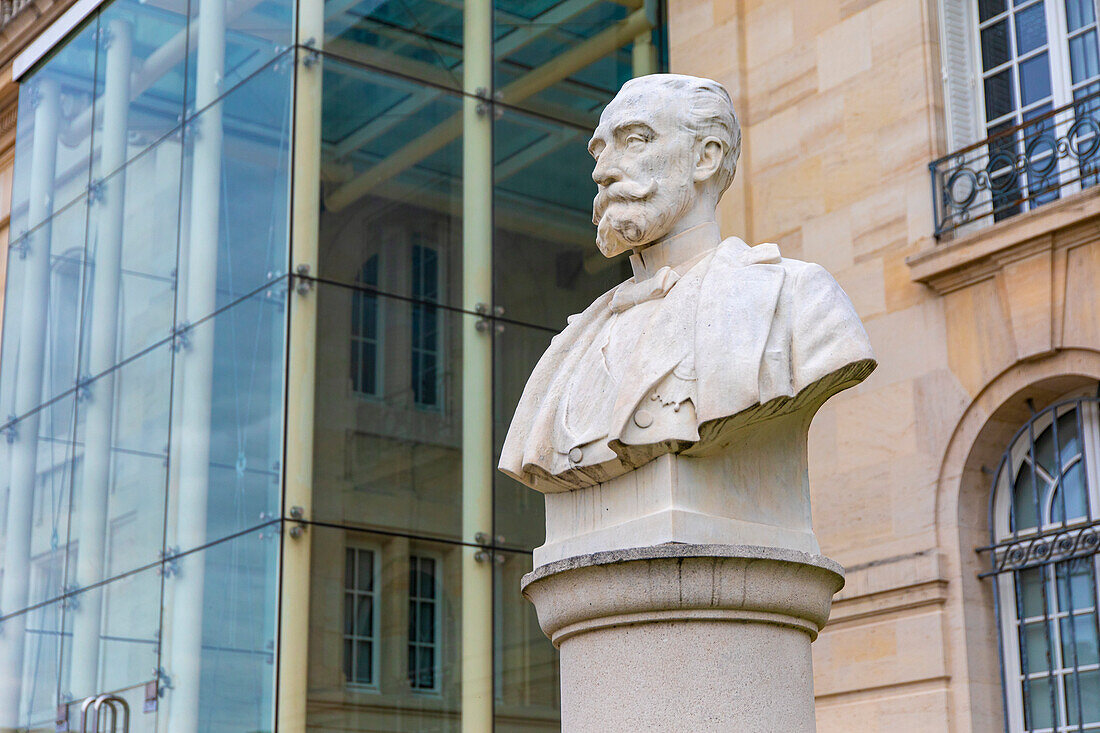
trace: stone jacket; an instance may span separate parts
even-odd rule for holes
[[[814,404],[810,414],[828,397],[863,380],[876,366],[867,335],[847,296],[828,272],[819,265],[783,258],[774,243],[750,247],[738,238],[729,238],[676,274],[665,268],[640,284],[633,278],[602,295],[555,337],[536,366],[524,390],[503,447],[499,469],[523,483],[544,492],[562,491],[607,481],[667,452],[701,453],[735,427]]]

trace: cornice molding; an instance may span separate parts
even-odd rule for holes
[[[1008,265],[1046,251],[1065,250],[1100,238],[1100,186],[1077,193],[1062,200],[1011,218],[980,231],[944,244],[938,244],[929,237],[920,252],[906,259],[912,280],[927,285],[939,294],[943,295],[991,278]]]
[[[5,66],[34,39],[73,4],[75,0],[23,0],[21,7],[5,20],[0,20],[0,65]]]

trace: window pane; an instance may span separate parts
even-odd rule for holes
[[[989,70],[1008,61],[1011,53],[1009,46],[1008,31],[1008,20],[1003,20],[981,31],[981,41],[983,65],[983,69]]]
[[[6,669],[4,677],[0,677],[0,691],[7,692],[3,687],[9,683],[19,685],[19,710],[0,710],[0,725],[6,730],[54,730],[59,689],[60,648],[63,637],[63,602],[59,601],[4,620],[4,635],[19,635],[24,638],[23,654],[15,669]],[[4,654],[4,644],[0,639],[0,654]]]
[[[1051,95],[1051,84],[1048,55],[1044,52],[1023,62],[1019,66],[1021,93],[1021,102],[1024,107],[1045,99]]]
[[[1014,111],[1015,107],[1013,88],[1013,73],[1011,68],[984,79],[986,120],[991,121]]]
[[[1031,618],[1042,615],[1044,611],[1042,579],[1042,570],[1038,568],[1030,568],[1016,573],[1016,590],[1020,605],[1020,615],[1024,618]]]
[[[1085,477],[1083,464],[1078,460],[1062,477],[1061,485],[1056,491],[1052,501],[1052,521],[1056,522],[1069,521],[1088,516],[1088,509],[1087,490],[1085,484]]]
[[[1039,499],[1036,494],[1031,466],[1025,461],[1021,465],[1014,483],[1013,494],[1013,526],[1013,531],[1017,532],[1036,527],[1038,523],[1038,509]]]
[[[1022,56],[1036,49],[1045,44],[1047,40],[1046,31],[1046,22],[1043,2],[1038,2],[1016,13],[1015,18],[1016,37],[1017,45],[1016,52],[1017,56]]]
[[[421,558],[419,562],[421,570],[421,579],[419,591],[420,597],[430,599],[435,597],[435,561],[429,558]]]
[[[1090,30],[1072,39],[1069,41],[1072,83],[1076,84],[1096,76],[1100,73],[1100,59],[1098,59],[1097,34],[1096,30]]]
[[[1076,674],[1078,684],[1075,684],[1073,675],[1066,678],[1066,702],[1069,724],[1078,726],[1079,722],[1086,724],[1100,722],[1100,671],[1095,670]],[[1078,703],[1078,688],[1080,692],[1080,707]]]
[[[1097,634],[1096,617],[1094,613],[1087,613],[1060,620],[1063,666],[1067,667],[1097,664],[1100,660],[1097,651]]]
[[[373,681],[373,669],[372,644],[369,642],[356,642],[356,667],[355,682],[362,684],[371,684]]]
[[[1051,683],[1049,678],[1031,680],[1026,684],[1027,696],[1026,726],[1029,730],[1052,727],[1054,722],[1054,712],[1053,708],[1054,700],[1051,696]]]
[[[1071,32],[1086,25],[1093,23],[1095,19],[1095,8],[1094,4],[1095,0],[1065,0],[1068,30]]]
[[[978,0],[979,17],[979,21],[983,22],[993,17],[999,13],[1004,12],[1005,6],[1005,0]]]
[[[357,602],[357,608],[356,615],[357,625],[355,631],[356,635],[363,637],[369,637],[373,636],[373,600],[371,596],[359,596]]]
[[[1077,610],[1095,607],[1093,558],[1083,557],[1057,563],[1055,567],[1058,584],[1058,607],[1060,611]]]
[[[373,573],[374,569],[373,556],[372,552],[364,550],[358,550],[359,561],[358,568],[358,589],[364,591],[374,591],[374,586]]]
[[[1051,661],[1049,657],[1051,653],[1049,627],[1042,621],[1022,625],[1021,633],[1022,651],[1026,656],[1022,656],[1021,660],[1025,673],[1032,674],[1049,671]]]

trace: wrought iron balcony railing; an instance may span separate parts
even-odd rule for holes
[[[933,161],[930,165],[933,194],[935,235],[938,239],[969,224],[999,221],[1100,183],[1100,91],[1053,110],[1033,117],[1018,125],[1004,127],[986,139]]]

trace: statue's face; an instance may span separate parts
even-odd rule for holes
[[[642,248],[662,238],[691,207],[697,195],[693,178],[696,138],[680,121],[680,106],[678,97],[658,96],[643,89],[620,93],[605,109],[588,147],[596,162],[592,176],[599,189],[593,203],[593,223],[597,225],[597,246],[606,257],[613,257],[629,249]]]

